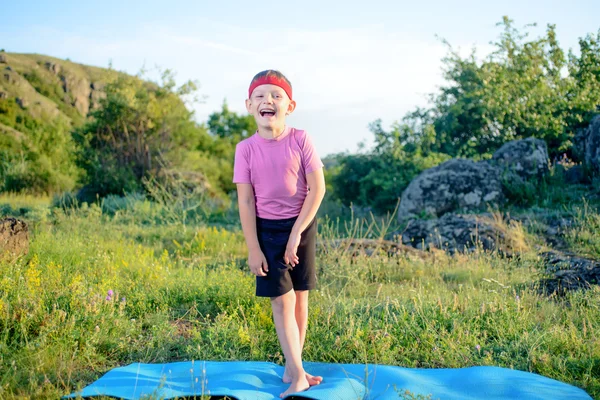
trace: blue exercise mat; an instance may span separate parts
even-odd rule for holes
[[[519,399],[588,400],[592,398],[584,391],[568,384],[532,373],[497,367],[474,367],[454,369],[420,369],[381,365],[313,363],[307,362],[303,365],[310,374],[323,376],[323,383],[297,395],[309,399],[329,400],[338,399],[373,399],[381,400],[407,398],[406,390],[415,397],[419,395],[433,399],[451,400],[500,399],[512,400]],[[79,392],[68,395],[63,398],[106,396],[127,399],[138,399],[145,397],[165,399],[201,395],[226,396],[240,400],[275,400],[289,386],[282,383],[283,367],[267,362],[236,362],[195,361],[164,364],[147,364],[137,363],[111,370],[99,379]]]

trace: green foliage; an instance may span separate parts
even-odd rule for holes
[[[209,116],[208,125],[210,133],[215,136],[221,138],[229,138],[236,142],[253,135],[257,128],[253,115],[246,115],[242,116],[230,111],[226,102],[224,102],[221,111],[213,113]]]
[[[162,73],[161,84],[151,85],[138,78],[122,76],[105,86],[106,97],[100,101],[101,107],[92,113],[93,120],[74,132],[74,138],[79,146],[78,163],[87,173],[86,180],[90,193],[102,196],[143,190],[142,179],[157,175],[165,165],[170,165],[177,159],[181,159],[181,153],[191,150],[206,140],[206,132],[192,120],[192,113],[185,106],[180,97],[192,94],[196,89],[194,83],[189,82],[176,89],[172,73],[168,70]]]
[[[43,128],[43,124],[30,115],[27,111],[23,110],[16,102],[15,98],[9,98],[0,100],[0,123],[13,128],[19,131],[27,133],[39,129]]]
[[[598,234],[600,231],[600,209],[586,202],[581,206],[575,208],[575,212],[574,225],[567,229],[565,237],[571,247],[576,250],[578,254],[584,255],[593,259],[600,259],[600,238]]]
[[[539,194],[539,190],[536,184],[537,182],[523,179],[519,175],[508,172],[504,172],[501,178],[501,182],[503,191],[510,203],[523,207],[530,206],[534,204]]]
[[[41,193],[47,193],[65,190],[70,190],[75,186],[81,171],[76,167],[74,157],[75,148],[69,132],[70,125],[58,119],[51,124],[42,124],[15,108],[16,104],[11,99],[0,105],[0,122],[5,123],[8,118],[14,117],[14,121],[23,121],[23,123],[14,125],[24,128],[20,140],[7,135],[0,138],[0,192],[5,191]]]
[[[450,52],[444,59],[446,85],[441,88],[439,93],[431,96],[431,108],[408,114],[399,130],[415,125],[419,126],[412,140],[417,144],[449,155],[475,158],[488,157],[505,142],[532,136],[544,139],[548,144],[551,157],[570,150],[572,138],[577,130],[588,123],[600,102],[600,75],[598,64],[600,59],[599,32],[597,37],[590,35],[580,40],[581,55],[577,58],[572,52],[567,60],[556,38],[555,25],[548,25],[545,37],[527,41],[527,33],[522,34],[513,27],[513,21],[505,17],[501,24],[504,29],[495,45],[497,49],[485,61],[479,62],[474,51],[469,57],[463,58],[447,43]],[[427,128],[434,134],[427,134]],[[569,75],[563,76],[568,69]]]
[[[210,162],[211,166],[209,174],[213,177],[212,181],[217,182],[220,188],[226,193],[230,192],[235,190],[235,184],[232,183],[233,169],[233,162],[235,151],[235,147],[238,142],[252,135],[256,130],[256,124],[252,115],[240,115],[229,110],[226,102],[224,102],[220,111],[212,113],[209,117],[208,122],[208,128],[210,133],[214,139],[209,145],[200,150],[203,150],[204,158],[211,158]]]

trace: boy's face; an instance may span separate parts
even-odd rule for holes
[[[264,84],[255,88],[251,95],[250,99],[246,99],[246,106],[249,113],[253,115],[258,127],[270,129],[277,127],[282,127],[285,123],[285,119],[287,115],[292,113],[296,106],[296,102],[289,99],[288,95],[281,87],[270,84]]]

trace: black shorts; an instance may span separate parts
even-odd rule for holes
[[[312,290],[316,288],[316,268],[315,264],[316,248],[317,221],[315,217],[301,235],[301,239],[297,252],[299,263],[293,268],[285,264],[284,256],[290,233],[297,217],[279,220],[265,219],[257,217],[256,223],[258,242],[267,262],[269,269],[266,277],[256,276],[256,295],[263,297],[278,297],[292,290]]]

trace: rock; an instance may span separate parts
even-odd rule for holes
[[[0,52],[0,63],[8,63],[7,58],[5,54],[1,54]]]
[[[29,101],[28,100],[23,98],[18,97],[14,100],[16,100],[16,102],[22,109],[26,109],[29,105]]]
[[[19,256],[27,254],[29,250],[29,236],[28,227],[25,222],[11,217],[0,219],[0,258],[4,258],[8,256],[9,260]]]
[[[549,251],[540,254],[544,261],[548,277],[540,280],[540,289],[547,294],[555,294],[562,295],[569,291],[584,289],[588,289],[593,285],[600,285],[600,261],[596,261],[576,256],[568,256],[555,251]]]
[[[600,115],[597,115],[592,119],[588,128],[579,131],[574,138],[574,151],[576,156],[593,171],[600,172]]]
[[[317,246],[327,252],[334,250],[343,250],[345,254],[350,254],[353,256],[363,254],[370,257],[374,255],[383,253],[389,256],[405,255],[412,256],[423,259],[428,258],[428,254],[418,250],[412,246],[405,245],[388,240],[368,239],[355,239],[350,238],[346,239],[335,239],[318,241]]]
[[[6,99],[7,97],[7,93],[5,92],[0,92],[0,99]]]
[[[93,82],[90,84],[90,88],[93,90],[104,90],[105,84],[104,82]]]
[[[45,64],[45,67],[51,72],[55,75],[58,75],[61,71],[62,69],[60,65],[49,61],[48,60]]]
[[[530,138],[519,140],[514,140],[506,143],[493,154],[492,161],[506,170],[516,173],[517,175],[526,180],[533,178],[540,178],[547,174],[549,170],[549,160],[547,146],[543,140],[530,137]]]
[[[513,249],[508,236],[498,225],[493,223],[491,218],[471,215],[446,214],[439,219],[421,220],[417,219],[411,220],[406,228],[402,233],[402,243],[422,250],[441,249],[452,254],[456,252],[473,252],[479,247],[488,251],[498,251],[508,256],[518,249]]]
[[[398,219],[401,223],[418,216],[425,215],[438,218],[446,213],[461,209],[470,210],[476,210],[484,208],[488,205],[497,206],[504,202],[505,198],[503,194],[501,180],[501,172],[498,168],[486,163],[463,159],[451,159],[437,166],[424,171],[414,179],[403,192],[398,212]]]
[[[105,83],[101,82],[92,82],[90,85],[91,92],[89,97],[90,103],[90,107],[93,111],[100,107],[100,100],[106,98],[106,92],[104,91]]]
[[[12,71],[5,71],[3,75],[4,80],[8,83],[10,84],[14,84],[15,83],[15,79],[12,77],[11,72]]]
[[[72,105],[78,110],[81,115],[86,116],[89,110],[90,104],[90,96],[91,90],[89,81],[87,79],[78,77],[70,74],[60,75],[63,85],[63,89],[65,92],[70,94],[72,101]]]

